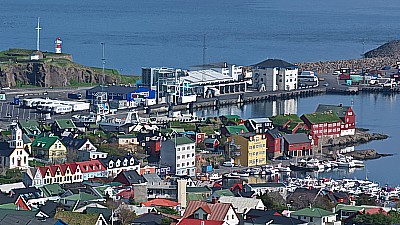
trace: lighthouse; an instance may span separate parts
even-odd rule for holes
[[[55,53],[60,54],[62,53],[61,47],[62,41],[60,37],[57,37],[55,41]]]

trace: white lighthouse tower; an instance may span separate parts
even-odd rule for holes
[[[55,41],[55,53],[61,54],[62,52],[61,47],[62,41],[60,37],[57,37]]]

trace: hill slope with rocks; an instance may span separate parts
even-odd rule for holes
[[[364,54],[365,58],[381,58],[385,57],[394,58],[400,58],[400,40],[394,40],[379,46],[379,47],[367,52]]]

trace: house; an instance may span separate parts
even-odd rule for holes
[[[173,209],[179,209],[179,205],[181,205],[177,202],[165,199],[161,199],[157,198],[142,203],[142,206],[151,207],[149,206],[162,207],[167,207]]]
[[[117,136],[118,142],[118,143],[120,146],[131,145],[139,145],[138,139],[136,135],[132,134],[126,134],[124,135],[119,135]]]
[[[210,187],[206,186],[201,186],[199,187],[186,187],[186,197],[187,201],[197,200],[200,201],[205,201],[210,198],[211,194],[212,194],[212,190]]]
[[[199,223],[202,221],[214,221],[223,222],[223,224],[235,225],[239,224],[239,217],[232,205],[227,203],[218,203],[212,204],[201,201],[190,201],[184,213],[182,221],[186,221],[183,219],[193,219],[192,224]]]
[[[354,111],[353,111],[351,106],[343,106],[342,104],[336,105],[331,105],[319,104],[316,110],[317,113],[333,113],[337,115],[342,121],[341,128],[341,136],[352,135],[356,134],[355,133],[356,125],[355,127],[356,117]]]
[[[57,207],[57,203],[56,203],[53,201],[47,201],[44,205],[40,206],[35,216],[41,218],[45,219],[49,218],[53,218],[55,216]]]
[[[266,210],[254,209],[250,209],[244,216],[243,220],[243,224],[246,225],[266,225],[264,224],[273,225],[308,225],[308,223],[304,221],[288,217],[282,215],[276,211],[272,210],[264,211]]]
[[[144,140],[140,141],[141,146],[142,146],[145,151],[149,156],[148,158],[147,158],[149,162],[157,162],[161,159],[160,158],[161,140],[162,138],[158,136],[155,136],[151,137],[146,137]]]
[[[148,174],[143,174],[142,176],[147,185],[147,197],[150,198],[173,199],[177,199],[177,187],[176,182],[163,180],[156,174],[155,173],[152,173]]]
[[[40,205],[44,205],[47,200],[48,200],[44,195],[44,194],[41,190],[31,187],[27,188],[25,188],[13,189],[11,192],[11,196],[13,196],[15,200],[15,204],[16,208],[18,208],[22,210],[36,210]]]
[[[251,209],[258,209],[263,210],[265,209],[265,205],[263,203],[261,199],[251,198],[236,197],[228,196],[221,196],[218,201],[218,202],[223,203],[230,203],[236,211],[236,212],[240,214],[244,214],[248,212]]]
[[[106,167],[98,160],[89,160],[91,161],[87,161],[75,162],[78,167],[79,165],[79,167],[82,172],[83,178],[84,181],[89,180],[93,178],[107,177],[108,176],[108,172]]]
[[[169,217],[172,215],[162,214],[158,214],[154,212],[149,212],[144,214],[143,214],[138,217],[134,219],[129,223],[132,225],[161,225],[162,223],[162,219],[165,218],[171,218],[173,222],[172,224],[176,224],[177,218],[173,218]]]
[[[295,134],[287,134],[283,137],[284,141],[284,154],[287,155],[295,157],[305,157],[312,156],[313,154],[312,148],[311,141],[307,135],[303,133],[299,133]]]
[[[319,145],[318,139],[322,138],[328,138],[326,139],[332,138],[339,137],[341,133],[341,125],[342,121],[336,114],[332,113],[313,113],[311,114],[303,114],[300,118],[304,121],[305,125],[310,131],[310,135],[313,141],[313,145]]]
[[[88,139],[83,139],[67,137],[62,137],[61,142],[66,146],[68,154],[73,161],[85,161],[95,159],[102,159],[107,157],[108,153],[104,152],[97,152],[97,147]]]
[[[129,186],[136,184],[140,184],[145,183],[145,181],[142,176],[140,176],[136,170],[131,170],[127,171],[122,171],[112,180],[115,182],[119,182],[124,185]]]
[[[335,208],[335,213],[337,213],[340,220],[345,221],[352,217],[360,212],[364,212],[373,209],[381,210],[382,208],[377,206],[365,205],[357,206],[342,204],[337,204]]]
[[[11,140],[8,142],[0,142],[0,167],[4,169],[24,169],[28,168],[29,147],[24,147],[23,133],[18,124],[14,123],[10,125],[11,135]]]
[[[239,118],[241,117],[237,115],[223,115],[219,117],[222,123],[227,126],[232,126],[242,124],[244,123],[243,119]]]
[[[243,124],[239,124],[241,125],[224,126],[221,127],[221,134],[225,136],[228,136],[236,134],[240,134],[247,133],[249,132],[245,125]]]
[[[292,134],[300,132],[304,133],[309,131],[304,127],[304,122],[298,115],[294,114],[280,114],[282,115],[277,115],[271,118],[273,125],[281,131],[290,134]]]
[[[38,120],[29,120],[25,119],[27,120],[19,120],[18,123],[21,128],[22,129],[24,134],[25,134],[30,138],[34,138],[41,134],[41,130],[38,122],[36,121]]]
[[[35,157],[53,162],[64,162],[66,159],[67,154],[67,150],[65,146],[57,136],[40,136],[42,137],[37,137],[32,143],[32,155]]]
[[[36,187],[40,187],[44,185],[51,184],[56,184],[75,183],[83,181],[83,175],[81,169],[74,162],[69,164],[58,164],[49,166],[45,166],[37,167],[32,173],[33,177],[29,176],[24,176],[24,183],[27,183],[26,179],[30,178],[32,186]]]
[[[79,213],[68,211],[58,211],[55,216],[55,218],[65,221],[66,224],[83,224],[108,225],[107,221],[106,220],[102,214],[92,213]]]
[[[52,125],[51,128],[53,133],[58,136],[70,136],[70,134],[74,134],[75,133],[77,129],[72,119],[56,119]]]
[[[204,143],[207,149],[214,151],[217,150],[219,145],[220,145],[220,141],[216,138],[206,138],[205,140],[204,138]]]
[[[234,194],[228,189],[222,189],[220,190],[215,190],[209,198],[208,200],[211,202],[215,202],[219,200],[221,197],[226,196],[230,197],[234,197]]]
[[[162,143],[160,151],[161,155],[160,162],[161,164],[171,166],[171,172],[177,175],[184,175],[195,176],[196,169],[195,166],[195,141],[185,136],[180,137],[176,137],[168,140]]]
[[[267,139],[265,134],[247,133],[241,134],[235,134],[229,137],[228,138],[228,143],[230,143],[228,152],[229,150],[234,157],[234,162],[236,165],[249,166],[256,166],[265,165],[267,162]]]
[[[283,136],[281,132],[276,128],[275,128],[271,130],[268,130],[266,134],[267,140],[267,155],[268,159],[276,158],[277,157],[283,155]]]
[[[206,138],[206,133],[196,133],[196,137],[195,140],[196,144],[198,144],[202,142],[204,142],[204,141]]]
[[[253,87],[259,91],[268,91],[266,92],[275,91],[285,91],[296,90],[298,87],[298,83],[297,79],[298,75],[298,66],[292,64],[282,60],[278,59],[268,59],[254,65],[253,66],[253,76],[252,83]]]
[[[259,134],[265,134],[268,130],[273,129],[272,121],[268,118],[250,118],[244,122],[244,124],[249,131],[252,132]]]
[[[284,183],[274,183],[270,182],[268,183],[264,183],[248,184],[244,184],[243,187],[244,191],[247,192],[254,191],[258,196],[262,195],[266,193],[273,192],[279,193],[285,200],[287,196],[287,189]]]
[[[107,176],[113,178],[117,176],[121,171],[132,170],[140,171],[140,164],[138,160],[132,155],[128,155],[124,156],[108,156],[107,158],[99,159],[107,170]]]
[[[341,223],[342,222],[336,220],[336,214],[326,210],[318,208],[304,208],[297,211],[291,213],[291,217],[297,219],[302,220],[308,222],[308,224],[317,225],[340,225]]]

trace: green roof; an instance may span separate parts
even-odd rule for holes
[[[195,143],[195,141],[188,137],[184,136],[180,137],[175,138],[177,139],[173,138],[171,140],[175,143],[177,144],[175,145],[182,145]]]
[[[74,123],[71,119],[57,119],[59,120],[55,120],[55,122],[59,127],[61,129],[69,129],[76,128],[75,124]]]
[[[198,186],[200,187],[187,187],[186,189],[187,193],[197,193],[210,192],[212,191],[210,187],[206,186],[200,186],[202,187]]]
[[[38,122],[35,120],[21,120],[19,121],[18,121],[21,128],[28,136],[32,136],[31,137],[41,133]],[[34,131],[37,131],[37,134],[34,134]]]
[[[224,115],[220,117],[224,117],[228,119],[236,119],[234,120],[239,119],[240,119],[240,116],[236,115]]]
[[[206,199],[204,195],[203,194],[187,193],[187,201],[205,201]]]
[[[43,191],[43,193],[47,196],[45,197],[50,197],[55,195],[59,195],[65,192],[65,190],[58,184],[50,184],[40,187],[39,189]]]
[[[339,117],[345,117],[346,114],[351,107],[350,106],[332,105],[319,104],[316,110],[316,112],[320,113],[329,112],[336,114]]]
[[[0,205],[0,209],[4,209],[15,210],[17,209],[17,205],[16,207],[15,203],[6,203],[8,204],[4,204]]]
[[[330,113],[313,113],[311,114],[304,114],[304,118],[305,117],[313,124],[315,124],[327,122],[341,122],[341,120],[336,114]]]
[[[68,211],[58,211],[54,217],[54,218],[59,219],[70,225],[87,224],[92,224],[96,223],[97,219],[99,218],[99,214],[95,213],[92,213],[84,214]]]
[[[328,216],[334,215],[336,214],[329,211],[323,209],[317,208],[303,208],[305,209],[301,209],[292,213],[291,214],[291,215],[296,216],[304,216],[311,217],[320,218]]]
[[[215,192],[219,197],[224,196],[234,196],[234,194],[228,189],[224,189],[220,190],[216,190]]]
[[[78,193],[80,194],[75,194],[68,196],[62,199],[74,201],[89,201],[98,200],[99,198],[99,197],[89,194],[82,192]]]
[[[50,136],[52,137],[46,136],[42,136],[44,137],[39,137],[35,139],[32,143],[33,148],[34,147],[38,147],[46,149],[49,149],[59,138],[56,136]]]
[[[137,136],[133,134],[126,134],[124,135],[117,135],[117,138],[134,138]]]
[[[249,132],[247,128],[242,124],[238,125],[232,126],[226,126],[227,131],[231,134],[236,134],[245,133]]]
[[[291,121],[291,123],[299,123],[303,122],[298,115],[294,114],[290,114],[286,115],[279,115],[270,118],[273,124],[278,126],[282,126],[288,122],[289,121]]]

